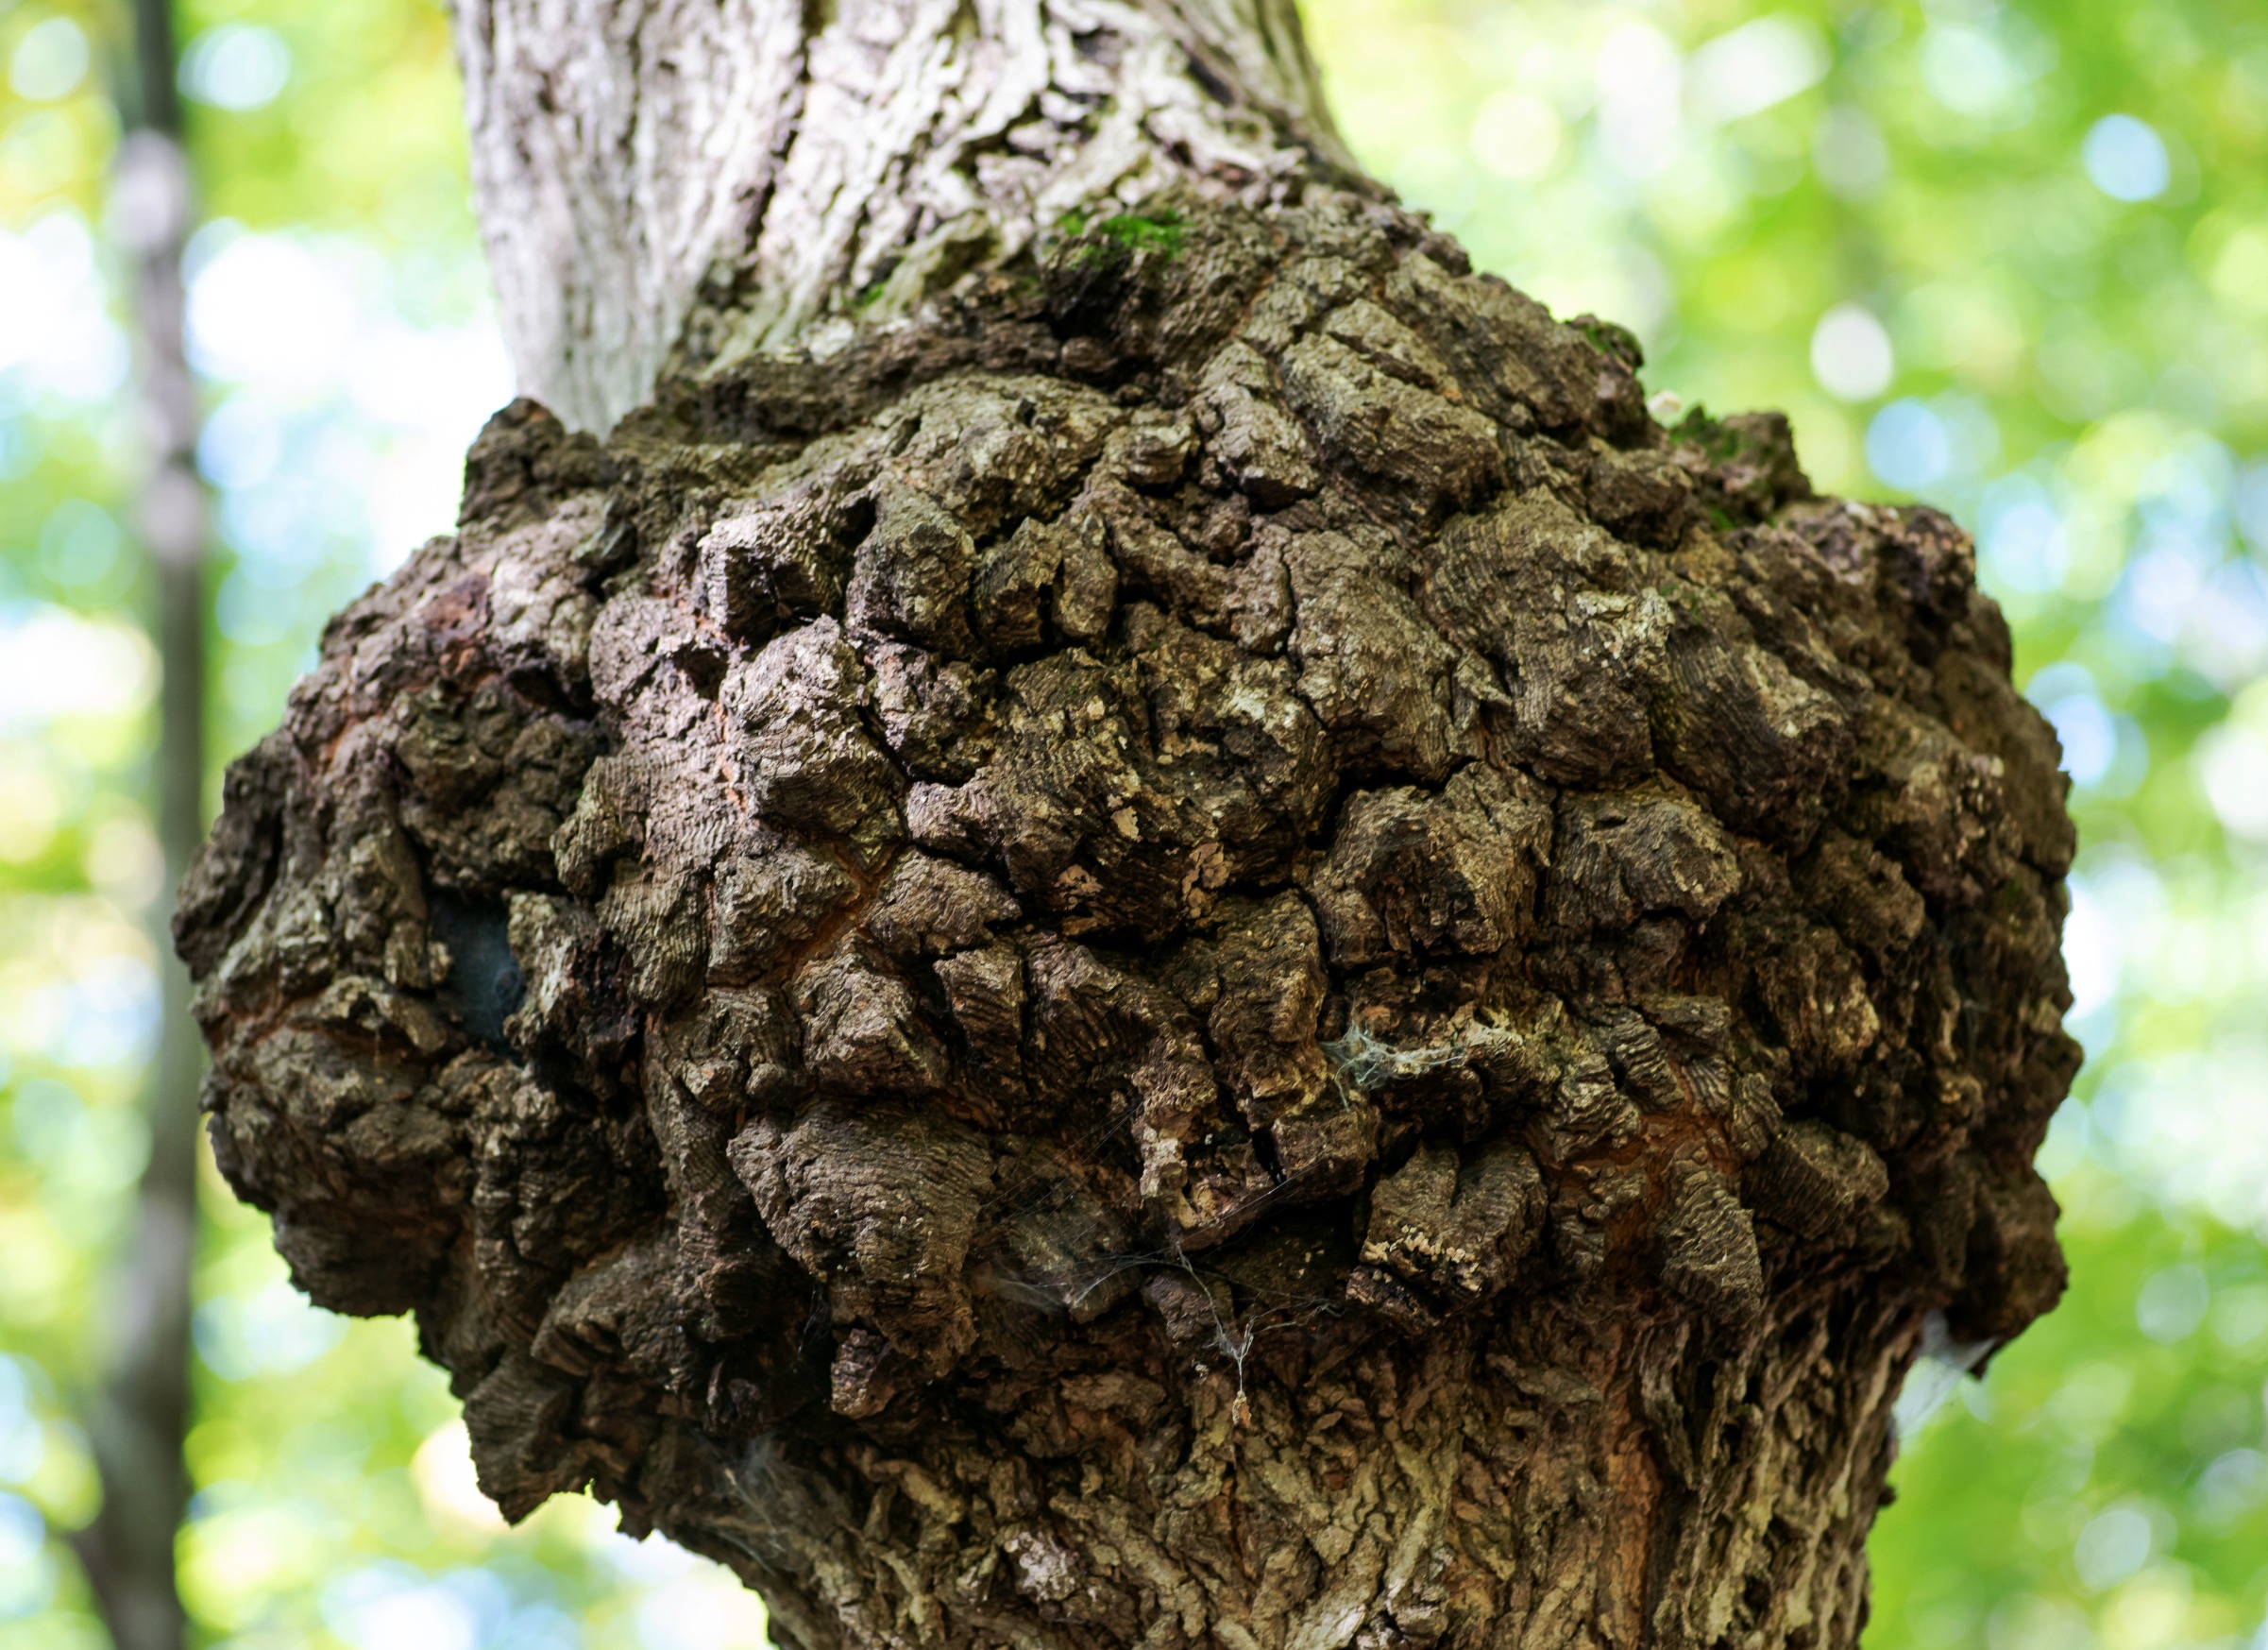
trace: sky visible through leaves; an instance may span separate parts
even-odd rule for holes
[[[1638,332],[1650,391],[1718,411],[1783,406],[1823,488],[1941,504],[1979,535],[1982,577],[2015,626],[2020,681],[2061,733],[2082,832],[2067,944],[2088,1065],[2046,1148],[2074,1277],[2067,1303],[1969,1381],[1942,1368],[1910,1392],[1897,1500],[1878,1527],[1872,1650],[2268,1650],[2268,0],[1956,0],[1867,7],[1743,0],[1309,0],[1310,28],[1352,148],[1476,255],[1564,315],[1595,310]],[[88,0],[0,0],[0,1650],[93,1650],[106,1642],[65,1542],[97,1494],[75,1412],[93,1370],[105,1267],[127,1226],[143,1145],[133,1102],[155,1033],[152,922],[162,890],[148,793],[158,681],[127,495],[138,461],[119,258],[107,241],[104,181],[118,129],[106,87],[124,16]],[[210,417],[199,463],[216,491],[212,744],[231,756],[270,726],[329,610],[450,521],[462,447],[510,389],[469,213],[446,20],[432,0],[194,0],[180,14],[205,223],[191,250],[191,346]],[[198,1281],[195,1513],[179,1545],[186,1593],[206,1644],[331,1650],[724,1650],[764,1642],[761,1608],[712,1565],[615,1535],[604,1508],[560,1500],[508,1535],[474,1492],[453,1404],[402,1321],[349,1322],[310,1307],[208,1165]]]

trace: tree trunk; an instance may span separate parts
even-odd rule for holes
[[[1345,167],[1288,12],[1272,9],[849,7],[830,18],[653,4],[599,20],[525,0],[463,11],[481,189],[521,373],[603,441],[523,400],[498,417],[469,456],[463,525],[341,617],[281,729],[238,765],[179,925],[215,1059],[215,1150],[315,1298],[349,1312],[411,1311],[463,1397],[482,1484],[512,1517],[584,1484],[758,1587],[782,1641],[803,1646],[1848,1646],[1865,1617],[1864,1541],[1890,1455],[1889,1407],[1933,1313],[1968,1340],[2015,1334],[2059,1291],[2053,1204],[2029,1160],[2074,1067],[2057,943],[2072,842],[2051,732],[2009,687],[2007,633],[1944,519],[1814,498],[1777,417],[1650,419],[1627,333],[1548,317]]]
[[[180,1650],[186,1630],[174,1567],[176,1537],[189,1499],[183,1451],[190,1417],[190,1315],[196,1210],[197,1097],[203,1065],[189,1014],[189,978],[173,958],[161,960],[162,1017],[157,1060],[144,1094],[149,1144],[131,1237],[114,1276],[103,1321],[105,1385],[90,1418],[90,1437],[103,1488],[102,1507],[75,1542],[115,1650]],[[198,423],[195,392],[185,356],[182,256],[193,215],[193,193],[175,78],[176,52],[169,0],[135,0],[133,66],[120,77],[127,126],[112,187],[113,217],[131,263],[142,428],[150,450],[136,521],[156,578],[156,636],[163,683],[156,769],[159,833],[171,883],[182,876],[204,834],[205,501],[195,460]]]

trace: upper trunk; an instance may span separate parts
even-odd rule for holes
[[[603,429],[647,397],[674,348],[696,366],[806,340],[816,322],[907,305],[929,287],[983,263],[1014,256],[1066,212],[1113,198],[1131,203],[1177,181],[1263,199],[1272,184],[1316,164],[1345,167],[1289,0],[851,0],[838,8],[772,0],[463,0],[456,27],[466,83],[474,181],[508,343],[523,387],[576,428]]]

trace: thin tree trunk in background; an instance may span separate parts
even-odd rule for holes
[[[163,1014],[158,1058],[144,1095],[150,1148],[134,1231],[110,1296],[106,1375],[92,1431],[104,1493],[101,1512],[78,1540],[80,1555],[117,1650],[176,1650],[186,1641],[173,1557],[188,1490],[182,1449],[189,1418],[189,1319],[195,1211],[197,1095],[201,1067],[184,968],[160,944]],[[157,578],[156,633],[163,681],[157,768],[158,810],[169,900],[203,831],[204,604],[202,555],[207,512],[195,468],[197,407],[184,351],[182,251],[190,222],[191,191],[175,77],[175,40],[167,0],[135,0],[135,63],[120,101],[127,128],[113,180],[114,230],[133,263],[132,308],[139,360],[139,408],[149,458],[136,518]]]

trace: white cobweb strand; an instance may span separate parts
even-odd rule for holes
[[[575,427],[602,430],[649,395],[708,279],[732,296],[702,352],[708,365],[813,339],[813,329],[862,293],[889,313],[918,298],[928,277],[1015,252],[1070,208],[1113,196],[1128,200],[1176,179],[1249,191],[1297,169],[1312,152],[1344,166],[1289,0],[843,0],[829,9],[791,0],[459,0],[455,29],[465,79],[473,180],[507,341],[521,386]]]

